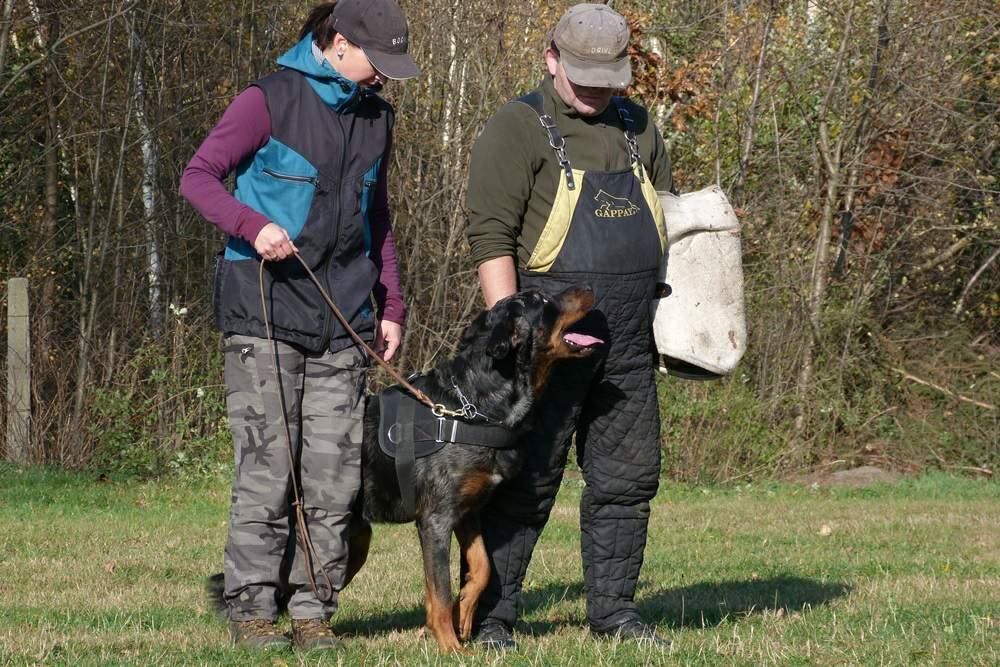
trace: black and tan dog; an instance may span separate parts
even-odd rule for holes
[[[469,639],[474,611],[489,578],[489,564],[481,536],[478,511],[497,484],[516,473],[522,462],[522,452],[515,447],[516,435],[557,361],[590,355],[601,341],[588,335],[570,331],[593,307],[593,293],[587,289],[571,288],[551,299],[536,291],[521,292],[497,303],[491,310],[483,312],[466,328],[454,357],[437,365],[416,384],[434,401],[448,407],[471,406],[475,415],[464,423],[480,424],[480,432],[498,427],[511,433],[510,447],[476,446],[475,431],[429,456],[415,459],[413,473],[415,509],[408,511],[403,500],[395,464],[377,440],[380,400],[370,400],[367,411],[362,465],[363,487],[354,516],[348,571],[348,582],[365,562],[373,522],[416,522],[422,551],[425,579],[426,625],[444,652],[459,649],[459,639]],[[449,552],[453,532],[457,538],[469,573],[453,606],[451,596]]]
[[[457,651],[470,636],[474,611],[491,572],[480,530],[479,511],[497,484],[518,472],[524,455],[516,446],[516,436],[558,361],[589,356],[603,341],[573,329],[593,306],[593,292],[584,288],[569,288],[552,299],[533,289],[506,298],[478,316],[463,333],[455,355],[412,382],[434,402],[452,410],[464,409],[465,417],[439,420],[423,406],[406,428],[411,440],[423,429],[424,439],[441,444],[430,455],[413,459],[407,475],[401,475],[396,460],[387,451],[386,440],[407,440],[391,432],[401,426],[395,415],[388,425],[380,411],[388,393],[401,391],[394,387],[371,399],[366,409],[362,465],[363,487],[353,509],[346,586],[367,560],[373,523],[416,523],[422,552],[425,581],[426,626],[443,651]],[[456,602],[452,602],[450,568],[451,535],[456,534],[468,572]],[[221,599],[221,575],[214,576],[209,588],[218,603]],[[427,434],[436,425],[440,432]],[[479,433],[484,443],[475,442]]]

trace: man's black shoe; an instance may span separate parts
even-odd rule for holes
[[[516,650],[517,644],[512,635],[511,629],[506,624],[501,621],[493,619],[488,619],[482,623],[474,634],[472,642],[482,647],[499,651]]]
[[[593,636],[623,641],[634,641],[642,645],[648,645],[663,648],[669,648],[672,642],[658,634],[655,629],[638,618],[628,618],[606,628],[590,629]]]

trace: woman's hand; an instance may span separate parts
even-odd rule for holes
[[[382,320],[378,324],[374,349],[385,362],[389,362],[401,344],[403,329],[400,324],[387,320]]]
[[[290,239],[286,230],[275,223],[269,223],[261,229],[254,241],[254,248],[261,257],[268,261],[280,261],[292,255],[297,249]]]

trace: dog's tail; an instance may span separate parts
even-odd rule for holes
[[[228,607],[225,602],[224,595],[225,586],[224,585],[224,577],[223,573],[217,573],[212,575],[206,580],[205,591],[208,597],[212,609],[224,616],[228,617]]]

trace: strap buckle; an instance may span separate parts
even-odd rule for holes
[[[448,421],[445,417],[441,416],[437,418],[438,423],[437,434],[435,441],[437,443],[451,443],[455,442],[457,431],[458,422],[455,420],[451,420],[451,432],[450,436],[446,438],[446,422]]]
[[[552,117],[547,114],[542,113],[538,115],[541,125],[544,129],[548,130],[553,129],[557,127]]]
[[[634,129],[634,123],[632,118],[626,107],[619,98],[613,98],[617,110],[620,118],[625,128],[624,134],[630,157],[634,165],[639,167],[639,179],[640,183],[644,182],[643,169],[641,166],[641,154],[639,148],[638,141]]]
[[[566,152],[566,141],[559,131],[557,126],[551,116],[547,114],[542,113],[538,114],[540,123],[548,135],[549,144],[555,153],[558,162],[560,166],[564,171],[568,190],[575,190],[575,181],[573,175],[571,164]]]

